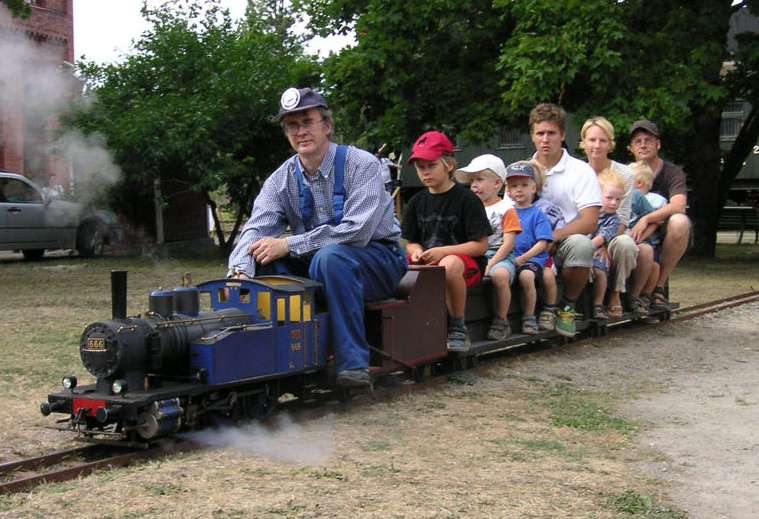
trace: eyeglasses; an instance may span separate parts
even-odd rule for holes
[[[643,136],[634,139],[631,141],[631,145],[636,147],[655,143],[657,139],[654,137]]]
[[[308,118],[299,123],[293,121],[282,124],[286,133],[292,135],[297,134],[301,128],[307,131],[311,131],[315,128],[317,124],[326,120],[325,118],[315,120]]]

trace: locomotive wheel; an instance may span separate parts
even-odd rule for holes
[[[338,401],[342,403],[347,403],[352,399],[353,395],[350,388],[344,387],[337,387],[335,391],[335,395]]]
[[[432,371],[431,366],[427,365],[428,366],[418,366],[413,369],[412,373],[414,382],[421,383],[425,381],[427,377],[431,375]]]
[[[264,420],[272,416],[276,408],[277,400],[271,396],[266,392],[263,391],[255,395],[247,396],[241,399],[241,413],[244,418],[259,420]]]

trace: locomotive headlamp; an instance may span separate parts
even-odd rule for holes
[[[77,386],[77,378],[74,376],[66,376],[68,377],[63,377],[62,381],[62,385],[65,389],[72,390]]]
[[[126,380],[120,379],[116,379],[112,384],[111,389],[114,394],[122,394],[126,392],[128,387]]]

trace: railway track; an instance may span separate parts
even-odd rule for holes
[[[0,464],[0,495],[25,491],[43,483],[62,482],[90,474],[98,470],[122,467],[144,460],[199,449],[203,446],[187,441],[174,439],[166,441],[148,449],[131,449],[123,447],[96,444],[59,451],[32,458]],[[759,291],[753,291],[682,308],[675,308],[670,311],[671,319],[663,321],[660,324],[687,320],[722,310],[754,302],[759,300]],[[392,384],[374,398],[382,401],[401,392],[412,392],[443,384],[448,380],[446,376],[433,376],[413,385]],[[299,406],[304,409],[322,407],[316,402],[315,405]],[[576,342],[584,342],[597,339],[597,337],[587,337]],[[515,349],[510,347],[500,351],[510,353]],[[467,367],[485,368],[476,364]],[[614,324],[622,324],[632,319],[628,319]],[[285,407],[293,407],[285,403]]]
[[[139,461],[196,449],[200,447],[188,441],[171,440],[147,449],[130,449],[122,447],[94,444],[55,452],[36,457],[0,464],[0,495],[26,491],[40,484],[66,481],[90,474],[97,470],[124,467]]]
[[[699,304],[675,309],[671,312],[673,321],[681,321],[690,319],[726,309],[757,301],[759,301],[759,291],[752,291],[741,294]]]

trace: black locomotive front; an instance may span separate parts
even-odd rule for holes
[[[95,322],[85,327],[80,340],[80,356],[85,367],[97,379],[95,385],[77,387],[76,377],[64,377],[63,382],[66,391],[52,395],[40,407],[44,416],[54,412],[70,414],[69,426],[85,434],[113,435],[119,437],[135,435],[144,440],[172,433],[179,429],[187,412],[180,397],[190,395],[202,385],[202,373],[191,372],[191,344],[197,340],[231,328],[243,327],[251,323],[251,314],[235,308],[204,312],[199,311],[199,290],[193,287],[150,293],[149,311],[143,316],[126,317],[126,272],[112,272],[112,319]]]

